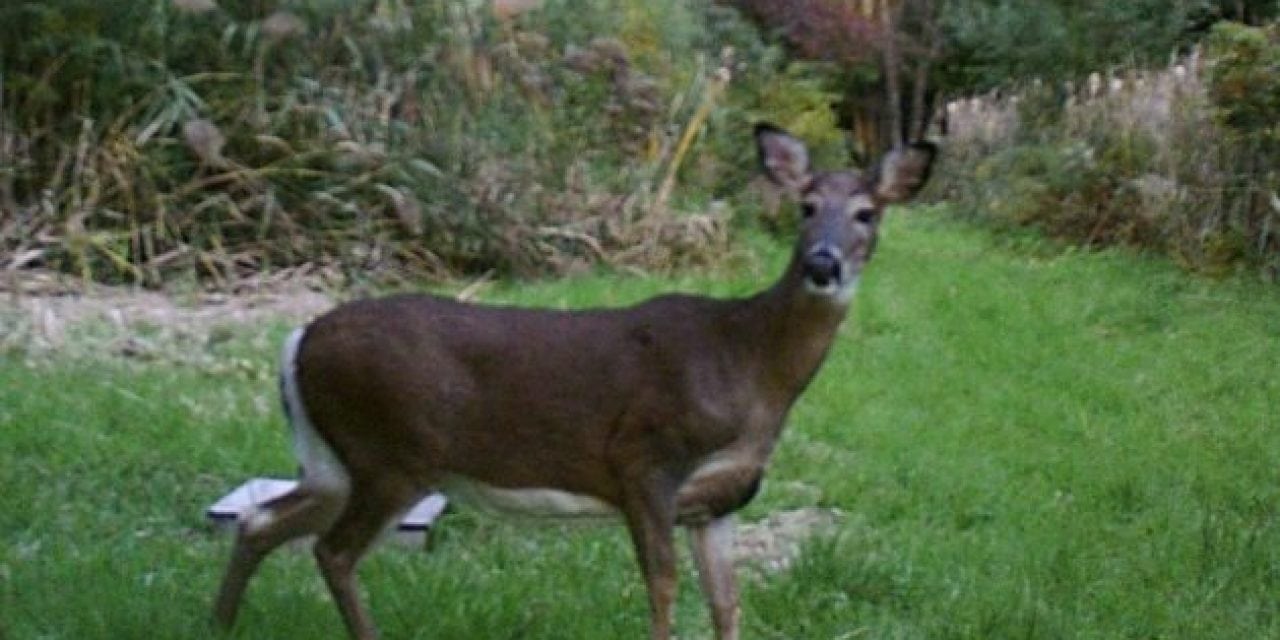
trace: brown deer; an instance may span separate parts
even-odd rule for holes
[[[509,512],[550,517],[620,516],[630,532],[649,595],[652,639],[670,638],[677,566],[673,531],[678,524],[690,530],[691,549],[719,639],[738,638],[738,601],[731,556],[733,513],[753,498],[790,408],[820,367],[841,323],[863,269],[874,249],[884,206],[911,198],[927,178],[936,148],[923,142],[891,151],[873,171],[812,172],[805,144],[778,128],[761,123],[754,132],[763,170],[772,181],[799,200],[804,217],[790,263],[775,285],[749,298],[725,300],[668,294],[626,308],[565,311],[479,306],[421,294],[346,303],[291,334],[284,348],[281,387],[303,473],[298,487],[243,517],[215,607],[216,622],[230,627],[247,584],[265,555],[288,540],[314,533],[314,557],[352,637],[373,638],[377,632],[358,595],[354,569],[377,536],[401,513],[433,489]]]

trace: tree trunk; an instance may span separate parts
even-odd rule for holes
[[[931,60],[926,57],[919,60],[916,69],[915,76],[913,80],[913,92],[911,116],[911,123],[907,139],[914,141],[922,139],[927,132],[931,117],[928,107],[927,93],[928,89],[928,82]]]
[[[880,7],[880,17],[884,40],[883,61],[889,134],[890,146],[897,146],[903,143],[904,126],[903,121],[899,69],[899,59],[893,13],[893,6],[890,0],[882,0]]]
[[[918,58],[913,81],[913,95],[910,125],[908,139],[914,141],[923,139],[927,133],[933,118],[935,102],[931,93],[929,82],[932,62],[940,57],[944,43],[934,0],[916,0],[916,7],[918,18],[921,44],[927,44],[927,50]]]

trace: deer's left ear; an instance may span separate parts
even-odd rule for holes
[[[927,182],[933,162],[938,150],[937,146],[930,142],[920,141],[909,145],[896,148],[884,157],[875,173],[876,177],[874,191],[875,197],[885,204],[899,203],[913,198]]]

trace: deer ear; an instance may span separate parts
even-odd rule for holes
[[[884,157],[877,170],[874,191],[876,198],[887,204],[902,202],[911,199],[917,194],[927,181],[933,161],[937,154],[937,146],[929,142],[920,141],[906,146],[896,148]]]
[[[784,130],[767,123],[760,123],[755,126],[755,136],[762,169],[765,175],[776,184],[796,194],[800,193],[811,181],[808,151],[804,143]]]

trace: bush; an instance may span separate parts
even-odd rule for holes
[[[1235,23],[1219,23],[1213,30],[1208,41],[1208,49],[1214,61],[1209,72],[1209,96],[1215,106],[1220,122],[1234,134],[1257,144],[1259,149],[1274,154],[1280,147],[1280,23],[1266,27],[1251,27]]]
[[[936,185],[966,215],[1011,226],[1033,225],[1063,239],[1088,245],[1124,244],[1166,252],[1190,269],[1216,274],[1240,268],[1254,269],[1271,278],[1280,275],[1280,175],[1277,170],[1276,124],[1280,119],[1275,29],[1224,25],[1217,27],[1209,41],[1207,63],[1194,56],[1158,71],[1126,70],[1107,78],[1097,75],[1059,91],[1042,86],[1024,87],[1001,96],[957,103],[951,107],[955,132]]]
[[[517,275],[559,273],[596,264],[665,268],[722,254],[729,228],[723,215],[699,212],[726,185],[743,185],[755,167],[748,134],[752,118],[805,123],[807,132],[832,141],[814,83],[787,70],[781,56],[733,13],[700,0],[546,0],[542,8],[507,20],[496,20],[488,3],[413,3],[398,0],[292,3],[263,0],[156,0],[99,2],[60,0],[9,4],[0,10],[0,207],[10,224],[0,229],[0,261],[11,266],[50,267],[98,280],[160,284],[178,275],[228,286],[267,271],[296,267],[359,277],[433,278],[490,272]],[[681,188],[671,207],[654,200],[655,187],[674,162],[672,150],[724,63],[736,76],[704,126],[696,124],[693,150],[677,168]],[[724,44],[734,44],[732,60],[721,60]],[[773,95],[800,96],[779,104]]]

